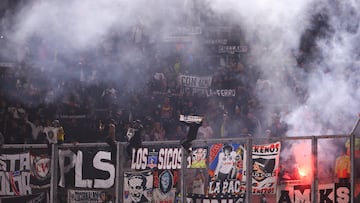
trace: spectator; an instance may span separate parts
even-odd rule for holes
[[[186,132],[184,128],[181,124],[177,124],[179,125],[176,125],[175,129],[176,130],[170,133],[169,134],[168,139],[171,140],[180,140],[184,138],[185,138],[186,134]]]
[[[166,132],[165,130],[159,121],[157,121],[154,123],[154,127],[151,133],[152,138],[153,136],[153,141],[162,141],[166,140]]]
[[[280,115],[274,113],[271,118],[271,123],[269,127],[266,129],[270,130],[270,136],[273,137],[280,137],[285,136],[288,129],[288,127],[286,123],[282,121],[281,120]]]
[[[36,117],[32,123],[29,119],[27,122],[29,126],[30,125],[32,133],[30,134],[32,135],[31,137],[32,143],[45,143],[45,140],[43,136],[41,136],[42,133],[44,128],[41,123],[39,118]]]
[[[160,113],[161,123],[165,130],[169,132],[171,127],[174,122],[173,117],[174,112],[174,108],[173,105],[172,105],[169,97],[166,97],[160,107]]]
[[[208,125],[208,121],[204,118],[201,126],[199,127],[197,137],[198,139],[202,139],[207,140],[205,139],[210,139],[214,138],[214,133],[212,127]]]

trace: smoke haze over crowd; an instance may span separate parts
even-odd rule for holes
[[[18,50],[22,50],[24,43],[35,34],[39,36],[51,46],[62,48],[58,51],[74,56],[87,50],[96,48],[114,33],[125,33],[131,28],[140,27],[152,42],[164,37],[182,23],[189,25],[202,26],[202,20],[222,19],[234,25],[239,25],[250,48],[250,55],[261,72],[261,79],[269,82],[272,90],[271,97],[258,95],[262,101],[270,101],[270,103],[291,103],[290,113],[284,118],[292,127],[287,135],[298,134],[310,134],[317,135],[321,133],[317,124],[337,126],[341,123],[341,127],[337,133],[348,133],[356,119],[360,107],[359,102],[360,97],[358,73],[360,64],[357,50],[359,38],[358,17],[359,4],[354,0],[347,1],[329,0],[298,0],[289,2],[284,0],[270,2],[263,0],[256,0],[251,2],[230,0],[200,1],[181,0],[171,1],[158,0],[148,1],[138,0],[132,1],[118,0],[98,1],[94,0],[78,1],[21,1],[17,6],[15,17],[10,19],[4,18],[3,24],[10,25],[3,35],[17,44]],[[286,78],[289,75],[293,76],[298,86],[304,88],[307,93],[306,101],[300,103],[295,97],[295,92],[289,88]],[[123,51],[117,54],[122,62],[126,62],[138,57],[137,52]],[[125,73],[121,67],[114,67],[114,74],[108,77],[122,78]],[[308,122],[310,111],[316,120]],[[271,108],[265,112],[272,112]]]

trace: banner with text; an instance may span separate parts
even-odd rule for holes
[[[30,184],[31,171],[30,160],[30,152],[15,154],[4,154],[0,155],[0,196],[14,196],[27,195],[32,194],[32,190]]]
[[[278,179],[279,163],[280,151],[281,145],[279,141],[274,143],[267,144],[261,145],[253,145],[252,150],[252,163],[251,163],[253,170],[252,175],[252,194],[276,194],[276,188]],[[246,170],[244,170],[243,181],[246,181]],[[244,169],[246,169],[246,155],[244,160]]]
[[[153,169],[155,168],[159,170],[166,169],[170,170],[171,169],[181,169],[182,157],[182,155],[181,148],[177,147],[152,148],[149,148],[151,149],[145,147],[145,148],[134,149],[132,150],[132,154],[131,169],[134,170],[138,170]]]
[[[210,147],[209,154],[209,161],[208,172],[209,178],[208,195],[215,197],[222,197],[226,199],[228,197],[242,195],[245,191],[245,182],[242,182],[243,168],[244,153],[244,149],[243,145],[237,144],[215,144]]]
[[[212,77],[210,76],[204,76],[184,75],[180,75],[179,78],[179,82],[181,86],[181,92],[185,93],[189,93],[192,95],[207,95],[207,92],[211,85],[212,79]]]
[[[351,203],[351,190],[350,183],[332,183],[330,184],[319,184],[318,187],[317,196],[318,202],[329,203]],[[313,202],[311,195],[311,185],[304,185],[300,183],[290,183],[286,184],[279,185],[279,186],[276,198],[278,203],[294,203],[298,202],[305,203],[309,203]]]
[[[113,194],[112,196],[109,192],[101,190],[77,190],[69,189],[68,192],[68,203],[100,203],[114,201]]]
[[[110,188],[114,186],[115,178],[115,167],[111,160],[111,152],[108,151],[95,149],[79,150],[77,152],[67,149],[63,150],[59,150],[59,186],[62,187],[92,188]]]

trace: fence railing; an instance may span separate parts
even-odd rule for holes
[[[1,157],[0,161],[2,177],[0,191],[1,198],[0,202],[6,202],[6,198],[20,196],[28,194],[19,194],[22,190],[18,190],[21,184],[29,184],[32,191],[44,191],[47,195],[47,202],[80,202],[84,199],[89,199],[93,198],[93,202],[105,202],[110,199],[114,202],[127,202],[130,198],[133,189],[129,182],[134,174],[147,178],[148,184],[143,189],[146,193],[145,198],[155,198],[157,189],[164,194],[169,193],[170,198],[183,202],[199,199],[224,199],[240,202],[253,202],[263,198],[268,198],[268,202],[274,202],[281,197],[281,189],[279,185],[298,180],[298,184],[302,182],[301,177],[297,179],[280,179],[284,168],[288,170],[297,163],[297,156],[304,157],[306,153],[307,165],[311,167],[310,176],[305,180],[310,180],[311,202],[319,202],[318,196],[319,183],[333,183],[336,179],[321,180],[324,175],[319,164],[328,161],[336,162],[331,155],[336,149],[327,152],[322,149],[329,143],[337,145],[346,142],[350,143],[351,176],[349,180],[350,191],[349,202],[355,202],[355,185],[359,184],[355,166],[359,159],[355,155],[355,134],[349,135],[330,135],[266,138],[246,137],[223,139],[193,140],[192,145],[192,150],[188,151],[182,148],[179,141],[143,142],[141,148],[133,150],[131,155],[127,155],[125,149],[128,143],[117,143],[116,152],[105,143],[88,143],[52,145],[50,150],[46,144],[22,145],[4,145],[1,150]],[[222,177],[227,169],[219,169],[221,165],[225,166],[230,163],[230,158],[236,160],[232,166],[233,177]],[[31,173],[31,179],[24,175],[29,182],[16,180],[15,173],[21,176],[22,170]],[[159,182],[169,174],[171,178],[171,189],[161,189],[167,184]],[[307,146],[296,150],[290,153],[290,149],[296,145]],[[264,173],[255,171],[255,163],[262,167]],[[29,152],[29,158],[21,158],[20,154]],[[282,150],[276,154],[276,144],[280,144]],[[202,180],[194,182],[200,173],[204,175]],[[6,186],[15,180],[16,184],[8,187],[3,185],[7,181]],[[226,145],[231,147],[229,154],[226,155]],[[41,161],[41,156],[49,158]],[[200,188],[194,188],[197,183]],[[20,156],[13,159],[15,154]],[[326,156],[328,160],[321,160]],[[204,161],[203,166],[199,161]],[[24,165],[24,161],[30,161]],[[225,151],[225,155],[220,154]],[[292,154],[292,158],[287,157]],[[286,164],[290,160],[291,164]]]

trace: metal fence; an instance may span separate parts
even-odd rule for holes
[[[47,201],[51,203],[64,201],[68,201],[69,190],[82,190],[103,189],[105,188],[94,188],[95,182],[102,182],[95,178],[93,179],[88,179],[82,174],[80,181],[71,186],[60,187],[58,182],[63,171],[59,170],[59,155],[61,151],[70,150],[77,152],[81,151],[81,157],[77,154],[74,161],[75,165],[71,168],[76,173],[91,170],[92,167],[87,168],[78,163],[85,163],[85,153],[92,154],[91,150],[104,150],[104,156],[99,158],[99,162],[106,166],[114,165],[115,174],[112,186],[106,189],[111,194],[113,202],[124,202],[125,187],[125,181],[129,179],[126,173],[143,169],[148,169],[149,165],[148,159],[152,152],[150,149],[155,149],[164,148],[172,150],[171,154],[172,158],[168,158],[173,166],[181,164],[181,166],[176,166],[178,178],[177,185],[177,201],[182,202],[188,202],[189,188],[194,173],[188,165],[188,160],[192,154],[183,149],[178,141],[166,141],[162,142],[143,142],[143,148],[147,149],[145,159],[134,150],[132,156],[128,157],[125,149],[128,143],[117,143],[116,151],[114,151],[105,143],[81,143],[75,146],[71,144],[51,145],[51,153],[48,149],[48,145],[41,144],[29,145],[4,145],[1,152],[1,156],[13,152],[38,151],[42,150],[50,155],[50,160],[51,166],[49,170],[50,178],[49,186],[46,190],[48,196]],[[308,148],[298,149],[298,155],[301,156],[305,152],[312,155],[308,157],[305,157],[310,164],[312,169],[310,180],[311,188],[311,202],[320,202],[318,192],[318,185],[322,182],[321,178],[324,172],[320,170],[319,163],[323,163],[322,157],[331,157],[326,151],[319,152],[320,148],[326,147],[327,143],[326,140],[331,140],[331,143],[350,143],[350,153],[351,167],[350,188],[351,194],[348,202],[355,202],[355,185],[359,184],[358,175],[355,166],[359,166],[358,162],[359,158],[355,156],[355,139],[358,139],[356,132],[349,135],[328,135],[312,136],[269,138],[268,139],[245,136],[239,138],[223,139],[194,140],[192,144],[193,149],[205,146],[208,150],[206,155],[210,156],[211,151],[209,146],[213,146],[217,144],[223,145],[227,143],[235,143],[239,146],[244,146],[244,155],[246,164],[244,170],[248,171],[243,174],[243,187],[246,189],[242,199],[237,202],[276,202],[279,195],[278,190],[273,194],[253,194],[253,190],[254,184],[252,175],[253,171],[253,154],[254,146],[264,145],[271,143],[280,142],[284,147],[288,142],[288,145],[294,145],[293,143],[305,142]],[[91,163],[100,169],[102,165],[97,165],[94,158]],[[209,185],[205,185],[205,197],[209,191]],[[286,180],[278,180],[277,184],[286,184]],[[156,151],[158,158],[165,159],[167,158],[159,156],[160,151],[152,150]],[[209,170],[209,163],[206,164],[205,172]],[[285,160],[280,157],[280,164]],[[284,150],[283,154],[290,153]],[[136,163],[137,156],[140,161]],[[109,174],[104,175],[109,179]],[[82,186],[76,188],[76,184]],[[175,160],[175,153],[178,157]],[[61,160],[68,162],[70,160]],[[4,160],[1,164],[4,166]],[[210,179],[206,182],[211,182]],[[206,160],[210,162],[207,157]]]

